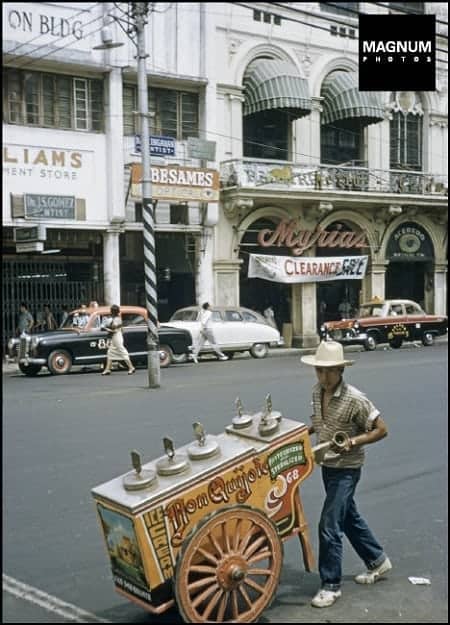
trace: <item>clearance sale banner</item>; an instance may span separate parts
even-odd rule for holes
[[[335,280],[361,279],[365,277],[368,261],[368,256],[315,257],[308,258],[304,257],[280,256],[249,254],[248,278],[260,278],[275,282],[286,283],[319,282]]]

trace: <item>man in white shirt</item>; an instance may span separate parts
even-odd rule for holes
[[[220,360],[225,361],[229,358],[220,350],[216,344],[212,328],[211,318],[212,314],[209,303],[205,302],[202,306],[202,309],[200,313],[200,331],[198,339],[193,351],[192,358],[195,363],[198,364],[198,355],[201,348],[202,348],[206,341],[208,341]]]

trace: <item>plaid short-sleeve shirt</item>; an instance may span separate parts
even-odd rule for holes
[[[366,395],[354,387],[342,381],[334,393],[327,407],[326,415],[322,415],[322,397],[323,391],[321,385],[317,384],[313,389],[313,414],[311,418],[317,437],[317,442],[321,443],[331,440],[337,431],[343,431],[351,437],[371,430],[374,422],[380,413]],[[365,455],[363,446],[358,446],[340,455],[336,459],[325,460],[322,465],[334,468],[358,468],[363,465]]]

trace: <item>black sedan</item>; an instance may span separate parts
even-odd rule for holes
[[[30,376],[37,375],[44,365],[53,375],[68,374],[73,365],[105,364],[107,350],[111,340],[101,328],[103,322],[110,314],[109,306],[92,309],[73,311],[59,330],[29,335],[23,334],[18,338],[9,340],[8,351],[10,360],[15,360],[23,374]],[[124,344],[134,365],[147,362],[147,313],[144,308],[133,306],[121,306],[121,314],[123,325]],[[190,351],[192,341],[191,332],[168,326],[162,326],[158,328],[160,367],[167,367],[173,362],[185,360]]]

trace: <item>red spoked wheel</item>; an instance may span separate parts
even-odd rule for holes
[[[274,524],[262,511],[245,506],[234,506],[205,518],[186,539],[178,557],[174,585],[179,611],[186,623],[255,622],[272,600],[279,582],[283,557],[282,544]]]

